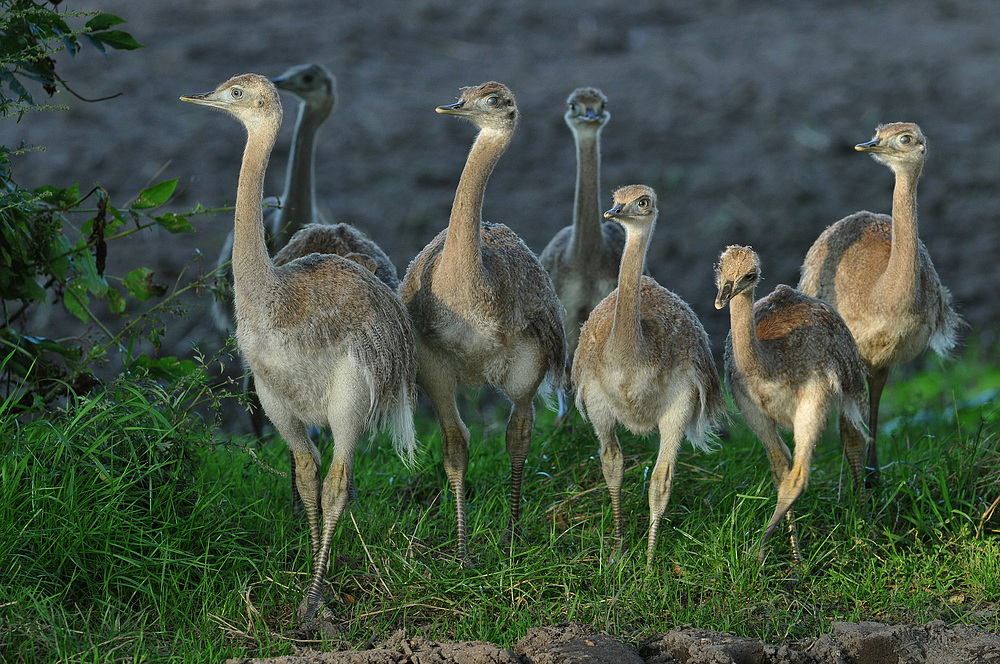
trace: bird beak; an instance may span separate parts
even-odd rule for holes
[[[437,113],[463,115],[465,114],[463,101],[460,101],[453,104],[440,106],[435,109]]]
[[[211,91],[213,92],[179,96],[181,101],[219,108],[225,108],[226,104],[216,97],[216,91]]]
[[[587,112],[586,119],[589,121],[595,121],[598,119],[596,114],[594,110],[592,109],[588,109]]]
[[[728,304],[732,297],[733,282],[725,282],[719,289],[715,303],[716,309],[722,309]]]
[[[608,219],[615,219],[618,217],[623,216],[623,205],[619,204],[605,212],[603,216]]]
[[[855,150],[865,152],[873,151],[877,150],[880,146],[880,139],[877,138],[870,141],[863,143],[858,144],[855,146]]]

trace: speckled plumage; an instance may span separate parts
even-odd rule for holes
[[[303,620],[312,619],[321,607],[333,533],[348,498],[355,448],[368,429],[388,426],[399,455],[412,461],[416,445],[412,415],[415,392],[416,359],[411,323],[397,294],[357,263],[338,256],[314,253],[277,267],[268,256],[261,205],[265,169],[281,125],[282,111],[276,87],[263,76],[248,73],[228,80],[211,93],[181,97],[187,101],[227,111],[244,125],[248,135],[236,196],[233,253],[237,345],[248,369],[252,372],[262,408],[293,452],[297,485],[309,520],[313,575],[297,615]],[[308,425],[329,425],[333,434],[333,459],[320,492],[320,455],[305,431]],[[322,528],[317,504],[322,499]]]
[[[693,446],[707,451],[709,435],[724,411],[721,383],[711,354],[707,332],[691,308],[679,297],[642,273],[646,253],[657,215],[655,192],[649,187],[634,185],[617,190],[614,195],[615,206],[605,214],[625,226],[628,236],[621,264],[618,287],[600,302],[583,325],[572,368],[577,406],[588,415],[601,443],[602,468],[611,494],[615,523],[616,546],[620,546],[624,529],[620,498],[623,475],[623,459],[616,432],[619,424],[638,434],[660,431],[659,455],[651,477],[649,493],[650,525],[647,547],[647,566],[651,568],[659,524],[669,499],[678,449],[686,433]]]
[[[279,266],[312,253],[333,254],[347,258],[368,269],[381,281],[394,290],[398,289],[399,281],[395,265],[380,247],[366,235],[352,226],[342,223],[336,224],[309,224],[297,231],[273,258],[275,265]]]
[[[463,89],[459,103],[438,107],[437,112],[456,115],[474,123],[479,129],[457,188],[448,228],[437,235],[410,263],[399,290],[412,318],[416,335],[420,383],[429,396],[441,426],[444,467],[455,497],[458,532],[458,555],[463,564],[470,564],[465,519],[464,477],[467,468],[469,433],[456,409],[455,394],[458,386],[492,385],[514,403],[506,433],[506,447],[511,460],[511,517],[508,535],[516,529],[520,506],[521,475],[529,448],[534,416],[533,398],[546,375],[555,388],[563,385],[566,350],[558,300],[547,274],[527,247],[506,225],[482,223],[482,205],[487,179],[515,133],[519,116],[513,94],[502,84],[491,82]]]
[[[606,108],[607,99],[601,91],[594,88],[577,88],[567,99],[566,123],[573,133],[577,154],[577,172],[573,224],[558,231],[539,256],[539,260],[550,276],[564,309],[563,318],[570,359],[576,349],[581,327],[597,304],[617,287],[618,273],[626,237],[624,227],[612,221],[604,221],[600,204],[600,131],[611,117]]]
[[[914,359],[928,347],[945,356],[955,346],[963,321],[953,308],[951,292],[942,285],[926,248],[917,235],[917,186],[927,152],[926,139],[917,125],[910,123],[893,123],[879,126],[872,141],[855,146],[857,150],[870,152],[876,160],[890,167],[896,176],[891,216],[864,211],[855,213],[831,225],[818,238],[809,250],[803,264],[799,287],[804,292],[828,302],[839,312],[852,332],[869,373],[870,414],[868,439],[867,466],[872,478],[879,475],[876,441],[879,401],[890,367]]]
[[[857,487],[863,476],[864,427],[867,405],[864,384],[865,370],[854,340],[842,318],[826,303],[784,285],[754,303],[754,290],[761,278],[759,257],[750,247],[730,246],[723,252],[716,268],[717,308],[730,307],[731,331],[726,343],[725,372],[727,386],[746,423],[765,446],[778,495],[777,506],[760,541],[760,558],[764,556],[764,545],[787,513],[792,533],[793,554],[797,560],[800,555],[794,531],[793,504],[807,487],[813,449],[826,427],[833,408],[839,405],[841,440]],[[793,431],[795,443],[794,460],[777,430],[779,426]]]

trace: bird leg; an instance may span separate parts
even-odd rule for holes
[[[353,459],[334,459],[324,482],[322,491],[323,511],[324,517],[319,547],[315,551],[311,582],[298,610],[299,621],[305,622],[313,619],[323,602],[323,591],[322,587],[326,577],[330,559],[330,550],[334,531],[347,504],[350,493],[350,481]]]
[[[459,426],[448,426],[442,425],[442,448],[444,469],[455,498],[457,522],[458,552],[458,557],[463,567],[472,568],[472,562],[469,555],[466,524],[466,508],[465,503],[464,480],[468,464],[468,431],[459,422]]]
[[[762,443],[767,454],[773,483],[780,496],[781,487],[792,466],[791,454],[788,448],[777,431],[775,422],[758,410],[741,409],[748,424]],[[770,523],[757,547],[757,557],[759,562],[763,562],[764,552],[764,545],[771,535],[777,522],[785,512],[790,509],[790,503],[787,508],[772,518]],[[794,533],[794,517],[790,516],[790,527],[793,552],[797,550],[797,539]]]
[[[776,509],[766,528],[760,543],[758,561],[763,561],[764,545],[773,533],[782,517],[788,514],[790,538],[793,552],[793,563],[797,564],[802,558],[794,525],[794,517],[791,511],[793,505],[807,488],[813,451],[826,426],[833,403],[833,395],[827,393],[822,386],[813,386],[807,389],[807,398],[801,400],[795,412],[793,423],[795,446],[795,457],[791,469],[787,471],[776,486],[778,495]],[[782,447],[787,455],[787,449],[782,442]],[[774,435],[778,436],[775,428]]]
[[[614,551],[616,555],[621,551],[624,533],[624,522],[621,505],[621,489],[623,484],[624,464],[623,456],[613,423],[609,426],[598,426],[595,421],[595,429],[601,442],[601,458],[603,474],[608,487],[611,499],[614,525]]]
[[[293,466],[296,470],[295,478],[297,488],[305,510],[310,532],[310,548],[311,558],[315,557],[320,545],[320,519],[318,506],[320,481],[318,460],[312,452],[290,452],[293,457]]]
[[[683,438],[687,423],[691,421],[695,405],[694,399],[677,399],[662,416],[659,423],[660,443],[657,459],[650,480],[648,497],[650,513],[650,522],[647,549],[647,574],[652,573],[653,559],[660,522],[668,506],[675,469],[677,454]]]
[[[763,562],[765,545],[776,529],[782,518],[787,518],[792,548],[793,563],[798,563],[801,559],[801,553],[798,546],[798,540],[795,528],[792,506],[805,489],[808,482],[808,467],[804,468],[797,463],[785,476],[778,489],[778,498],[775,511],[769,522],[759,543],[758,561]]]
[[[879,407],[882,392],[888,377],[889,369],[887,367],[871,371],[868,377],[869,399],[869,429],[867,439],[866,462],[866,483],[870,489],[879,483],[881,470],[877,454],[876,443]]]
[[[510,495],[510,521],[503,542],[510,543],[518,533],[523,474],[523,468],[530,448],[531,436],[535,415],[533,403],[529,400],[526,405],[514,405],[506,430],[505,443],[511,466]]]

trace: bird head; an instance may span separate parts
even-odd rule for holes
[[[878,126],[875,135],[872,140],[854,146],[857,151],[870,153],[877,161],[886,165],[894,170],[901,167],[920,168],[926,156],[927,148],[926,140],[917,124],[897,122]]]
[[[212,92],[180,96],[180,100],[226,111],[238,119],[249,128],[262,123],[281,125],[282,109],[276,88],[266,77],[250,73],[236,76],[223,83]]]
[[[716,309],[722,309],[729,303],[732,298],[748,289],[752,290],[761,280],[761,268],[759,258],[755,251],[750,247],[735,245],[730,245],[723,251],[715,268],[715,282],[718,292],[715,304]]]
[[[278,89],[290,92],[303,101],[306,105],[317,109],[328,108],[328,112],[333,110],[336,105],[336,80],[333,74],[323,65],[315,63],[292,66],[280,75],[270,80]]]
[[[628,185],[616,189],[613,193],[613,207],[604,213],[604,218],[614,220],[629,229],[650,231],[655,222],[658,214],[656,193],[652,188],[645,185]]]
[[[588,87],[574,89],[567,100],[567,110],[565,116],[566,123],[572,131],[589,130],[597,132],[609,121],[610,115],[606,108],[607,98],[599,89]]]
[[[516,128],[519,120],[519,114],[513,94],[507,87],[500,83],[491,81],[477,86],[462,88],[458,103],[436,107],[437,113],[454,115],[471,121],[482,130],[492,129],[510,132]]]

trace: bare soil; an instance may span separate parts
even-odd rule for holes
[[[400,631],[385,641],[368,650],[324,652],[303,649],[295,655],[263,659],[229,659],[226,664],[616,664],[971,664],[1000,663],[1000,636],[975,627],[946,625],[939,621],[916,627],[886,625],[874,622],[852,623],[835,623],[828,634],[797,643],[779,646],[708,630],[696,629],[676,630],[644,640],[637,649],[614,637],[597,633],[587,626],[574,623],[562,623],[554,626],[533,628],[512,648],[503,648],[484,642],[440,643]]]
[[[1000,13],[994,0],[758,2],[743,0],[551,0],[417,1],[198,0],[64,0],[60,10],[105,9],[128,20],[126,27],[145,47],[141,52],[60,56],[60,73],[82,94],[95,97],[121,92],[117,99],[92,105],[62,93],[55,99],[70,111],[32,115],[4,127],[5,142],[47,146],[14,164],[23,186],[102,183],[119,206],[153,181],[176,177],[183,183],[171,209],[232,203],[244,137],[235,121],[178,102],[179,94],[206,91],[237,72],[254,71],[272,76],[299,62],[322,61],[339,77],[340,104],[319,139],[317,188],[327,219],[351,222],[375,238],[403,271],[411,257],[446,224],[454,191],[474,130],[433,111],[454,100],[461,86],[499,79],[516,93],[523,117],[521,129],[490,182],[483,216],[512,226],[536,252],[571,219],[575,169],[572,137],[563,120],[565,97],[578,85],[598,86],[609,96],[612,119],[603,132],[602,200],[609,206],[611,189],[638,181],[658,189],[662,213],[647,262],[652,276],[692,304],[720,352],[729,317],[713,308],[712,262],[727,243],[752,244],[762,257],[767,286],[797,282],[799,263],[823,227],[860,208],[887,213],[891,208],[892,173],[852,149],[884,121],[917,121],[929,138],[930,154],[920,187],[921,235],[972,330],[990,340],[997,321],[1000,86]],[[700,630],[673,631],[635,648],[577,625],[534,628],[511,650],[484,644],[439,644],[401,633],[368,652],[303,653],[274,661],[301,662],[917,662],[1000,662],[997,635],[973,628],[938,624],[914,627],[834,623],[831,632],[809,642],[775,646]],[[189,235],[147,234],[111,248],[109,272],[148,265],[166,285],[212,267],[232,217],[219,213]],[[194,345],[219,346],[203,298],[188,301],[190,315],[169,328],[162,353],[185,356]],[[295,104],[287,98],[285,126],[268,175],[268,192],[281,192]],[[71,333],[56,314],[46,323],[53,337]],[[185,269],[197,251],[206,258]]]

